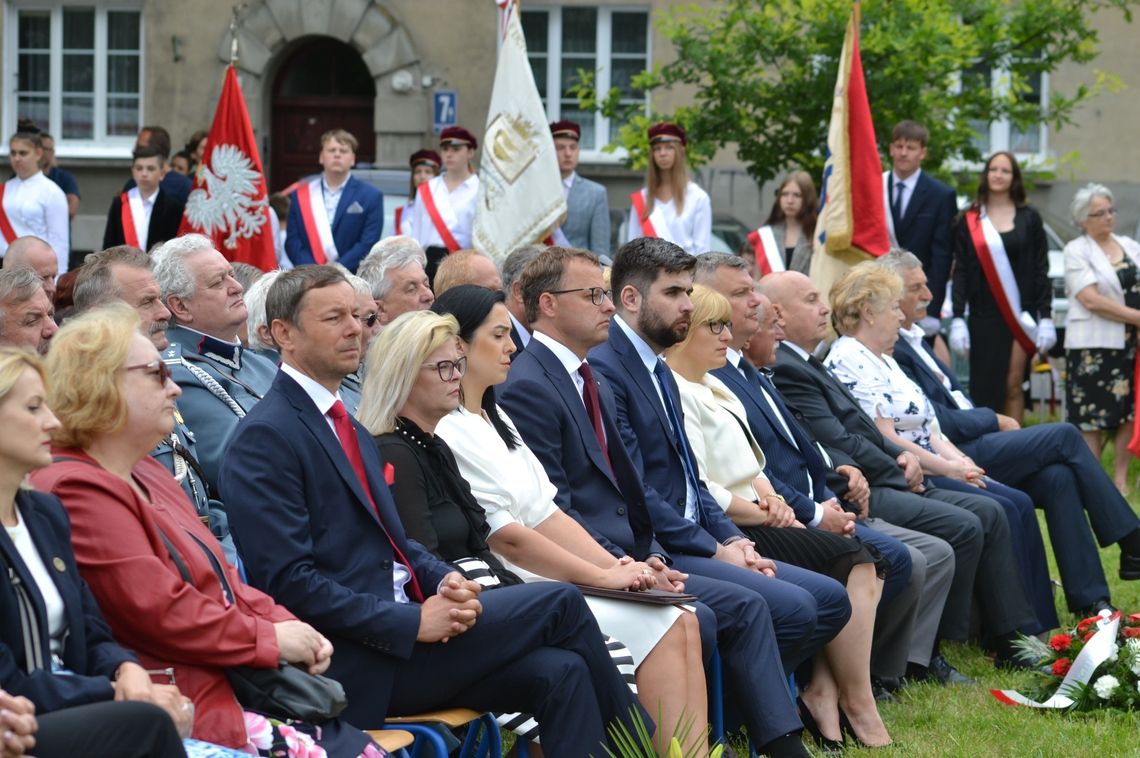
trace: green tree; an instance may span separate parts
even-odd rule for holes
[[[1117,88],[1116,77],[1094,69],[1092,81],[1067,94],[1052,87],[1044,104],[1025,97],[1036,74],[1054,72],[1062,63],[1088,63],[1096,57],[1098,36],[1091,20],[1096,13],[1114,9],[1129,23],[1134,0],[867,0],[862,4],[861,51],[871,107],[880,145],[888,144],[891,126],[906,117],[922,122],[932,132],[926,168],[949,179],[944,163],[951,157],[980,161],[974,126],[1002,118],[1023,129],[1044,121],[1052,130],[1071,124],[1075,107],[1105,87]],[[582,71],[578,94],[587,107],[598,107],[624,124],[616,144],[628,148],[633,167],[646,164],[646,125],[667,115],[687,128],[693,160],[698,163],[730,144],[757,182],[772,179],[791,166],[801,166],[817,175],[821,172],[839,55],[852,0],[723,0],[717,4],[676,6],[657,18],[658,29],[674,44],[677,60],[636,76],[632,87],[652,93],[679,86],[694,92],[690,102],[670,114],[646,113],[641,108],[619,107],[617,89],[597,98],[589,75]],[[992,86],[990,70],[1006,71],[998,86]]]

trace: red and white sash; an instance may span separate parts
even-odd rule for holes
[[[125,243],[145,251],[148,240],[149,232],[148,224],[145,223],[145,216],[141,194],[137,186],[120,194],[120,218]]]
[[[395,209],[394,218],[395,231],[398,236],[404,233],[401,228],[402,224],[402,219],[405,206],[400,206]]]
[[[11,244],[18,236],[12,224],[4,207],[4,200],[6,183],[0,183],[0,235],[2,235],[6,245]]]
[[[421,184],[417,189],[417,198],[423,202],[425,211],[426,211],[437,233],[450,254],[462,249],[442,217],[432,190],[432,184],[438,184],[446,194],[446,185],[442,180],[438,182],[432,180]]]
[[[653,210],[646,218],[645,209],[645,188],[631,193],[630,198],[637,217],[641,224],[642,236],[647,237],[657,237],[670,241],[674,241],[667,221],[661,211],[660,203],[655,202]],[[634,238],[633,230],[630,230],[630,237]]]
[[[770,225],[765,225],[750,233],[747,238],[754,250],[757,263],[763,276],[776,272],[782,272],[786,270],[782,251],[780,251]]]
[[[315,263],[322,264],[336,260],[338,256],[332,234],[331,224],[324,203],[321,185],[322,178],[318,178],[297,186],[296,196],[306,235]]]
[[[550,246],[557,246],[567,248],[574,247],[562,231],[560,226],[555,226],[547,237],[543,239],[543,244]]]
[[[1001,236],[987,216],[976,210],[969,210],[965,217],[970,236],[983,272],[1004,321],[1017,341],[1030,357],[1038,350],[1020,316],[1022,312],[1019,290]]]

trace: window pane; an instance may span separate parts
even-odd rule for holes
[[[47,129],[49,125],[49,99],[47,95],[20,95],[17,99],[17,119],[30,119],[43,129]]]
[[[969,124],[975,135],[971,142],[976,146],[983,157],[987,157],[991,151],[990,130],[990,125],[988,121],[974,120],[970,120]]]
[[[539,95],[545,101],[547,94],[547,60],[544,58],[536,58],[532,56],[529,60]]]
[[[580,144],[583,149],[593,149],[601,146],[596,144],[595,121],[595,113],[579,108],[576,100],[564,101],[561,108],[561,118],[572,121],[579,124],[581,128],[581,137]]]
[[[648,14],[639,12],[613,12],[612,17],[612,40],[611,44],[613,53],[636,53],[644,55],[648,49],[647,42]]]
[[[64,54],[63,59],[63,91],[68,92],[92,92],[94,88],[93,74],[94,56],[90,54]]]
[[[611,86],[619,88],[622,98],[643,98],[643,91],[635,89],[631,83],[632,78],[644,70],[644,62],[640,60],[617,59],[612,61]]]
[[[107,90],[111,93],[126,93],[137,94],[139,90],[139,57],[131,55],[117,55],[108,58],[108,75]]]
[[[549,48],[547,34],[548,14],[544,11],[522,11],[521,22],[527,48],[530,53],[546,53]]]
[[[50,11],[24,11],[19,14],[18,33],[18,48],[23,49],[47,49],[50,45]]]
[[[50,58],[48,54],[22,54],[18,58],[18,82],[17,87],[19,91],[38,91],[45,92],[50,89]]]
[[[140,14],[136,12],[122,11],[108,11],[107,19],[108,48],[112,50],[138,50],[140,46]]]
[[[137,97],[112,97],[108,99],[107,112],[107,136],[134,136],[140,127],[139,116],[139,103]]]
[[[591,72],[596,70],[595,58],[590,57],[584,58],[564,58],[561,63],[561,94],[564,98],[569,96],[568,93],[569,88],[580,82],[579,70],[583,69]]]
[[[76,49],[87,50],[94,49],[94,39],[95,13],[94,9],[87,9],[65,8],[63,12],[63,44],[66,49]]]
[[[81,139],[91,139],[94,135],[94,98],[90,96],[62,96],[62,138]]]
[[[593,53],[596,48],[597,10],[593,8],[564,8],[562,14],[562,45],[563,53]]]

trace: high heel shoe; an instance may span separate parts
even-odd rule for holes
[[[848,737],[853,740],[858,747],[874,749],[898,747],[899,743],[893,741],[882,745],[869,745],[862,740],[855,732],[852,724],[842,708],[838,709],[841,731],[846,739]]]
[[[801,698],[797,696],[796,701],[802,723],[814,742],[828,755],[838,755],[843,753],[845,749],[844,739],[835,740],[825,737],[822,733],[810,710]]]

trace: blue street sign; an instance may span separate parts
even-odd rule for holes
[[[458,98],[456,90],[435,90],[433,94],[433,133],[438,134],[445,128],[457,124],[457,112]]]

